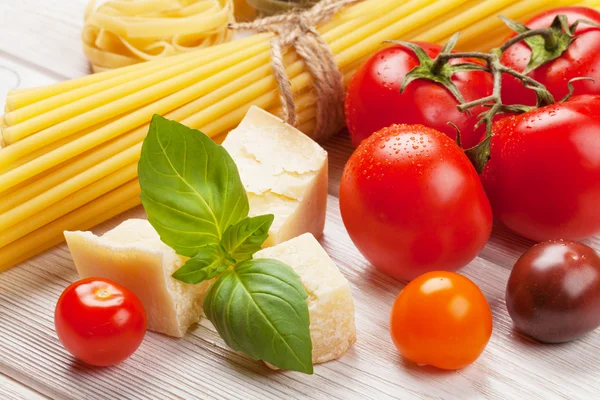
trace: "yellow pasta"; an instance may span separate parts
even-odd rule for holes
[[[145,75],[151,70],[156,70],[168,68],[169,66],[177,64],[199,56],[196,52],[191,52],[147,63],[144,63],[118,69],[119,70],[108,71],[98,74],[89,75],[40,88],[12,90],[7,97],[6,107],[10,110],[15,110],[48,98],[76,89],[101,82],[105,82],[110,79],[120,76],[126,73],[133,72],[139,76]],[[235,52],[252,45],[263,42],[269,38],[270,34],[255,35],[242,41],[237,41],[205,49],[202,50],[201,56],[207,59],[213,59],[223,55]],[[104,89],[101,85],[95,93]]]
[[[136,146],[103,161],[79,174],[52,187],[37,196],[22,203],[1,214],[0,215],[0,247],[2,247],[2,240],[3,232],[7,230],[11,230],[11,234],[36,220],[40,219],[40,215],[47,212],[50,206],[59,203],[64,208],[65,202],[74,199],[70,195],[83,190],[85,191],[85,198],[89,198],[91,195],[90,185],[96,183],[97,176],[107,176],[111,174],[115,174],[119,171],[128,176],[128,180],[135,178],[136,174],[135,164],[142,146]],[[14,226],[18,226],[18,229],[9,229]],[[127,171],[121,171],[127,167]]]
[[[449,16],[446,20],[439,24],[429,27],[421,32],[414,40],[439,42],[444,40],[448,37],[448,33],[454,31],[461,31],[461,45],[464,41],[464,30],[476,23],[489,17],[497,19],[497,14],[502,11],[521,0],[485,0],[476,2],[460,12]]]
[[[548,0],[530,0],[526,1],[519,1],[473,24],[466,28],[461,30],[460,46],[466,49],[473,50],[487,50],[502,43],[511,32],[497,16],[499,14],[511,19],[523,21],[528,19],[532,16],[547,8],[551,8],[572,5],[577,3],[577,1],[567,0],[556,0],[549,4]],[[489,3],[494,4],[494,0]]]
[[[0,248],[5,246],[68,213],[84,205],[108,192],[133,179],[137,176],[137,163],[133,163],[114,172],[65,198],[58,202],[46,207],[42,207],[40,211],[27,218],[23,219],[18,223],[0,232]],[[34,204],[28,206],[27,211],[38,206],[39,202],[33,201]]]
[[[35,133],[34,137],[25,144],[11,147],[10,152],[17,152],[20,148],[36,149],[74,133],[83,128],[87,128],[91,126],[158,100],[165,96],[183,89],[204,78],[230,65],[239,63],[258,54],[264,49],[265,45],[257,45],[222,58],[206,65],[201,57],[157,72],[103,91],[92,96],[83,97],[61,107],[55,108],[14,125],[9,126],[2,131],[5,142],[9,144],[17,142]],[[255,62],[264,62],[264,57]],[[5,118],[6,124],[11,123]]]
[[[65,240],[62,234],[65,230],[84,230],[89,229],[122,213],[140,204],[140,189],[137,180],[127,183],[119,188],[114,190],[41,228],[0,249],[0,272],[5,270]]]
[[[79,177],[98,165],[116,155],[125,153],[127,149],[140,141],[132,135],[126,135],[97,148],[92,151],[77,158],[70,163],[48,170],[42,179],[33,179],[24,183],[26,184],[19,187],[15,187],[0,196],[0,213],[3,214],[8,211],[54,189],[54,188],[76,176]],[[66,197],[73,192],[63,192]]]
[[[84,52],[89,59],[95,72],[121,67],[145,61],[157,59],[225,42],[231,39],[231,33],[226,26],[233,21],[233,0],[113,0],[105,2],[98,6],[96,0],[91,0],[86,10],[82,35]]]
[[[580,5],[583,6],[594,8],[600,8],[600,0],[584,0],[580,2]]]

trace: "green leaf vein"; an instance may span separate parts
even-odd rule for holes
[[[250,293],[254,292],[250,292],[238,275],[234,270],[232,273],[235,278],[249,295],[250,300],[255,307],[260,313],[263,317],[268,323],[271,328],[274,332],[279,332],[269,317],[265,313],[262,309],[256,302]],[[298,362],[308,368],[308,366],[303,363],[298,357],[293,349],[285,339],[284,343],[294,357]],[[274,337],[273,341],[276,338]],[[280,336],[284,337],[283,335]]]
[[[191,189],[193,194],[196,194],[197,196],[202,202],[205,205],[213,219],[216,228],[218,233],[218,237],[221,238],[221,233],[218,221],[215,214],[210,206],[201,194],[193,187],[189,183],[183,176],[181,176],[175,167],[172,163],[171,159],[167,156],[166,147],[164,147],[162,142],[158,139],[158,143],[169,165],[176,175],[178,177],[183,181],[185,185]],[[208,157],[205,157],[206,163],[206,167],[208,167]],[[205,154],[206,150],[204,144],[200,142],[202,144]],[[207,168],[205,168],[205,179],[207,176]],[[184,143],[187,143],[187,141],[184,136]]]

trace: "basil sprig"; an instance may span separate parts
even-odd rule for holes
[[[225,149],[201,132],[156,115],[152,119],[148,135],[143,144],[138,169],[142,203],[148,215],[148,220],[156,230],[164,243],[189,260],[173,274],[174,278],[186,283],[196,284],[216,277],[204,300],[204,311],[228,346],[258,360],[263,360],[277,367],[312,374],[313,370],[307,294],[298,275],[287,265],[275,260],[252,258],[267,238],[274,215],[248,217],[249,203],[235,163]]]

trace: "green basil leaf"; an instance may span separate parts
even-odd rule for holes
[[[179,254],[193,258],[202,247],[212,244],[219,244],[225,229],[247,216],[249,207],[246,193],[235,164],[226,150],[199,131],[187,127],[177,122],[155,115],[152,120],[148,135],[144,142],[138,167],[139,180],[142,191],[141,200],[150,222],[160,235],[162,241],[171,247]]]
[[[268,214],[250,218],[250,216],[229,227],[224,234],[221,243],[224,248],[235,260],[239,262],[251,259],[253,254],[260,250],[262,245],[268,237],[268,231],[274,220],[274,215]]]
[[[309,374],[313,374],[312,355],[312,346],[309,327],[309,313],[306,301],[307,295],[298,275],[287,265],[275,260],[261,258],[248,260],[223,273],[211,287],[204,300],[204,311],[228,346],[258,360],[263,360],[281,369],[300,371]]]
[[[200,249],[196,255],[190,259],[172,275],[172,277],[183,282],[191,284],[196,284],[213,278],[221,274],[228,268],[235,264],[235,260],[232,259],[221,245],[209,245]]]

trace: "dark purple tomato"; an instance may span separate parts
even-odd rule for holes
[[[535,245],[521,256],[515,265],[509,279],[506,292],[506,304],[510,315],[516,327],[533,338],[543,342],[552,343],[566,342],[576,339],[600,326],[600,257],[592,248],[580,243],[563,240],[552,240]]]

